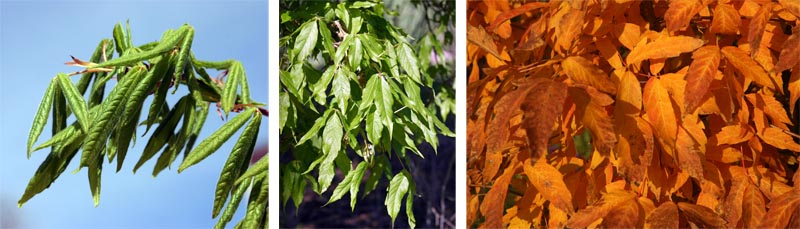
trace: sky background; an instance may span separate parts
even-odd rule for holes
[[[111,38],[114,25],[118,22],[130,21],[133,42],[136,46],[159,39],[162,33],[169,28],[176,29],[185,22],[195,27],[195,34],[192,49],[198,59],[209,60],[237,59],[243,63],[247,74],[252,96],[256,101],[267,103],[267,1],[174,1],[116,2],[92,1],[71,2],[61,1],[12,1],[0,0],[0,206],[0,207],[0,228],[12,224],[22,228],[185,228],[189,227],[210,228],[216,223],[211,214],[215,186],[222,166],[234,142],[230,141],[216,153],[178,175],[176,170],[180,161],[176,160],[172,167],[153,179],[151,172],[157,158],[153,158],[141,168],[138,174],[132,174],[133,166],[138,159],[149,136],[138,138],[137,143],[129,152],[122,170],[118,174],[111,169],[104,170],[99,206],[94,208],[85,169],[75,174],[70,173],[76,168],[78,157],[74,158],[69,167],[50,187],[30,200],[20,209],[17,203],[31,177],[49,152],[45,149],[35,152],[30,159],[26,158],[26,144],[33,117],[51,78],[60,72],[75,72],[81,68],[63,65],[71,55],[87,61],[102,38]],[[204,139],[223,123],[212,109],[199,139]],[[266,133],[268,119],[263,119],[257,145],[265,147],[268,139]],[[50,121],[36,145],[40,144],[50,138]],[[183,89],[166,99],[173,104],[188,91]],[[228,227],[233,226],[241,217],[245,201]],[[144,106],[150,106],[149,97]]]

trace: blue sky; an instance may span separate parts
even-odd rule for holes
[[[110,2],[96,1],[67,2],[61,1],[2,1],[0,5],[0,113],[0,216],[0,227],[12,220],[18,227],[31,228],[165,228],[210,227],[217,222],[211,216],[214,189],[222,165],[233,143],[225,144],[217,153],[179,175],[176,171],[178,162],[155,178],[150,175],[155,159],[151,160],[136,175],[131,172],[147,140],[139,138],[135,147],[130,150],[122,171],[116,173],[111,169],[104,170],[99,208],[93,207],[85,168],[76,174],[69,173],[76,168],[77,160],[73,162],[51,187],[33,198],[21,208],[17,208],[17,202],[30,178],[49,152],[45,150],[35,152],[30,159],[26,159],[26,142],[31,123],[49,81],[56,73],[76,71],[80,68],[63,65],[72,55],[87,61],[101,38],[110,38],[114,24],[130,19],[134,46],[157,40],[167,28],[176,28],[187,22],[196,28],[192,49],[198,58],[206,60],[238,59],[244,64],[254,100],[267,103],[267,17],[267,1],[173,1],[169,2],[151,1],[136,3],[129,1]],[[212,109],[200,138],[203,139],[223,123]],[[264,119],[258,141],[260,146],[267,146],[266,128],[268,120]],[[167,99],[171,105],[186,91],[180,89],[176,95]],[[49,122],[38,143],[49,139]],[[238,220],[242,214],[237,214],[233,221]]]

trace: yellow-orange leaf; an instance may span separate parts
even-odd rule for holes
[[[765,210],[766,204],[763,196],[759,188],[750,182],[747,182],[747,188],[744,195],[742,206],[743,206],[742,216],[743,228],[754,228],[758,226],[761,222],[766,213]]]
[[[636,64],[644,60],[651,59],[668,58],[678,56],[682,53],[694,51],[696,49],[700,47],[705,43],[701,40],[696,38],[685,36],[662,36],[654,41],[643,45],[637,45],[629,54],[626,59],[628,64]]]
[[[705,136],[700,128],[700,135],[692,134],[688,133],[686,127],[679,128],[675,145],[679,167],[680,168],[691,176],[700,180],[700,181],[704,180],[703,173],[703,166],[701,162],[705,160],[704,156],[700,150],[700,147],[705,148],[705,142],[698,142],[701,141],[705,141]]]
[[[755,15],[751,20],[749,26],[748,37],[748,41],[750,45],[751,49],[751,56],[755,57],[756,53],[758,53],[758,49],[760,48],[763,35],[767,23],[772,14],[773,3],[769,2],[761,7]]]
[[[800,18],[800,1],[794,0],[779,0],[780,3],[784,8],[785,9],[790,12],[797,17]]]
[[[647,82],[644,89],[643,100],[644,98],[644,106],[647,116],[648,121],[653,125],[655,134],[658,137],[668,144],[674,144],[675,142],[678,129],[678,120],[676,119],[675,108],[666,89],[658,77],[652,77]]]
[[[506,57],[502,56],[497,50],[497,47],[492,36],[487,33],[482,27],[475,27],[471,25],[468,25],[467,37],[469,42],[471,42],[494,56],[504,61],[511,61]]]
[[[793,68],[788,85],[788,89],[790,93],[789,103],[790,105],[790,111],[793,116],[794,112],[796,103],[800,97],[800,63]]]
[[[786,39],[783,44],[778,60],[773,69],[772,72],[780,72],[791,68],[796,65],[800,64],[800,26],[794,26],[793,34]]]
[[[604,194],[600,202],[583,209],[582,209],[573,215],[568,221],[566,226],[570,228],[582,228],[588,226],[599,219],[607,216],[611,210],[620,205],[631,201],[635,202],[636,194],[627,191],[617,190],[613,190]]]
[[[556,46],[565,53],[567,53],[566,51],[570,49],[572,45],[577,39],[581,32],[584,24],[584,12],[579,10],[572,10],[562,17],[559,23],[559,26],[555,28],[557,36],[556,37]]]
[[[732,174],[732,183],[727,196],[723,204],[723,211],[725,215],[725,219],[728,223],[728,227],[736,227],[742,215],[742,209],[743,199],[744,193],[749,183],[748,179],[744,176],[739,176]]]
[[[529,11],[535,10],[543,7],[547,7],[549,3],[537,2],[531,2],[533,3],[528,3],[512,10],[506,11],[499,14],[486,29],[490,32],[494,31],[495,28],[502,23],[512,18],[520,15]]]
[[[760,109],[771,119],[773,123],[779,122],[788,124],[792,123],[781,103],[774,98],[776,97],[764,95],[760,93],[755,94],[747,94],[746,97],[755,107],[755,109]]]
[[[608,153],[617,141],[614,131],[613,120],[608,114],[604,106],[604,99],[598,100],[598,93],[593,93],[595,96],[584,88],[578,87],[569,87],[569,94],[576,105],[576,116],[582,121],[583,125],[591,129],[593,142],[591,143],[601,152]]]
[[[674,0],[669,2],[669,7],[664,15],[668,31],[675,32],[682,30],[687,27],[691,19],[701,8],[700,2],[695,0]]]
[[[571,56],[564,59],[561,64],[564,72],[571,79],[576,82],[583,84],[591,85],[601,91],[612,94],[615,94],[616,90],[616,86],[610,79],[608,75],[590,61],[580,56]]]
[[[489,228],[498,228],[502,227],[503,221],[502,221],[504,205],[510,181],[517,167],[509,165],[504,172],[495,182],[484,198],[480,208],[482,215],[485,216],[486,220],[482,226]]]
[[[780,149],[784,149],[789,150],[795,152],[800,152],[800,145],[794,141],[794,139],[788,134],[784,132],[784,130],[774,127],[767,127],[762,132],[758,134],[761,139],[768,144]]]
[[[650,228],[678,228],[679,224],[679,215],[677,206],[671,201],[668,201],[663,203],[658,207],[651,212],[648,217],[646,221]]]
[[[722,3],[718,3],[714,10],[713,16],[712,23],[710,30],[717,33],[724,34],[728,34],[735,35],[738,31],[738,29],[741,23],[741,19],[739,14],[737,10],[731,5]]]
[[[800,196],[800,188],[795,188],[783,194],[772,200],[768,205],[769,210],[762,222],[757,228],[785,228],[792,217],[800,217]]]
[[[718,228],[725,227],[726,221],[708,207],[701,206],[685,202],[679,202],[677,205],[687,220],[694,223],[698,226],[702,228],[709,227],[714,228]]]
[[[719,145],[726,144],[731,145],[741,143],[746,141],[753,137],[753,133],[748,129],[750,128],[745,127],[740,124],[735,124],[723,127],[720,132],[716,134],[717,139]]]
[[[529,180],[545,199],[553,203],[553,205],[562,210],[569,213],[573,213],[572,201],[572,197],[571,193],[564,182],[562,174],[545,160],[537,160],[532,166],[530,160],[524,163],[524,171]],[[501,207],[496,209],[502,209],[502,205]]]
[[[625,24],[620,24],[615,27],[615,33],[618,38],[619,42],[628,49],[632,50],[641,39],[641,27],[635,24],[629,23],[623,23]]]
[[[684,103],[687,115],[693,113],[695,109],[701,105],[702,103],[701,99],[708,93],[708,89],[717,71],[721,57],[717,46],[709,45],[698,49],[693,53],[692,58],[693,60],[686,75],[686,79],[687,83],[685,91]]]
[[[742,50],[736,47],[731,46],[727,46],[720,49],[723,55],[729,63],[741,73],[745,77],[750,79],[763,86],[773,90],[782,91],[781,87],[770,77],[764,69]]]
[[[624,201],[612,208],[606,216],[603,221],[603,228],[636,228],[639,221],[639,215],[640,207],[638,202],[635,198],[631,198],[625,201]]]

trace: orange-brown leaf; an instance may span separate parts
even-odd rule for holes
[[[755,57],[756,53],[758,53],[758,49],[760,48],[763,35],[767,23],[772,14],[773,3],[769,2],[761,7],[755,15],[751,20],[749,25],[748,38],[748,42],[751,48],[751,56]]]
[[[468,29],[467,34],[468,41],[471,42],[487,52],[500,59],[506,61],[511,61],[506,57],[502,56],[498,51],[494,40],[491,35],[490,35],[481,27],[475,27],[471,25],[467,25]]]
[[[576,41],[582,30],[584,23],[584,12],[579,10],[572,10],[562,17],[559,23],[559,26],[555,28],[557,36],[556,37],[556,46],[564,52],[564,53],[571,48],[572,44]]]
[[[693,135],[688,132],[686,127],[679,127],[675,145],[678,163],[680,168],[691,176],[700,180],[704,180],[703,173],[703,167],[702,163],[705,159],[704,156],[700,150],[700,147],[705,148],[703,143],[699,142],[701,137],[705,140],[703,133],[701,128],[700,132],[701,136]]]
[[[576,82],[593,86],[601,91],[612,94],[616,93],[616,86],[610,79],[608,75],[590,61],[580,56],[571,56],[564,59],[561,64],[564,72],[571,79]]]
[[[719,145],[726,144],[731,145],[741,143],[746,141],[753,137],[753,133],[748,129],[750,128],[745,127],[740,124],[735,124],[723,127],[720,132],[716,134],[717,139]]]
[[[736,47],[731,46],[727,46],[720,49],[723,55],[733,67],[737,69],[743,76],[750,79],[763,86],[773,90],[782,91],[781,87],[770,77],[764,69],[742,50]]]
[[[764,95],[759,93],[754,94],[749,94],[745,97],[753,104],[754,104],[756,109],[763,110],[766,115],[771,119],[773,123],[779,122],[783,123],[790,124],[791,122],[782,104],[773,97]]]
[[[619,42],[624,46],[632,50],[641,39],[641,27],[635,24],[629,23],[623,23],[625,24],[620,24],[615,27],[615,33],[618,38]]]
[[[741,218],[742,214],[743,197],[746,189],[749,184],[748,178],[744,176],[737,176],[732,173],[732,183],[727,196],[723,204],[723,210],[725,217],[725,219],[728,223],[728,227],[736,227]]]
[[[758,135],[763,141],[777,148],[789,150],[795,152],[800,152],[800,144],[796,143],[792,137],[781,129],[774,127],[767,127],[760,133]]]
[[[685,36],[662,36],[654,41],[643,45],[637,45],[629,54],[626,59],[628,64],[636,64],[644,60],[674,57],[679,56],[681,53],[690,52],[700,47],[705,43],[701,40],[696,38]]]
[[[726,221],[723,219],[711,209],[707,207],[693,204],[685,202],[679,202],[677,205],[687,220],[694,223],[698,226],[702,228],[706,227],[717,228],[725,227]]]
[[[677,206],[671,201],[668,201],[663,203],[658,207],[651,212],[646,221],[650,228],[678,228],[679,224],[679,214]]]
[[[693,61],[689,67],[686,77],[687,83],[685,91],[684,103],[687,115],[693,113],[695,109],[701,105],[702,103],[701,99],[708,93],[708,89],[717,71],[721,57],[717,46],[710,45],[697,49],[692,56]]]
[[[516,166],[508,166],[503,173],[494,183],[484,198],[480,208],[482,215],[485,216],[486,221],[482,225],[483,227],[492,228],[498,228],[502,227],[503,221],[502,221],[504,205],[510,181],[516,169]]]
[[[784,42],[777,63],[776,63],[772,72],[780,72],[791,68],[796,65],[800,64],[800,26],[795,26],[795,28],[792,35],[787,38]]]
[[[527,160],[524,165],[524,171],[529,180],[545,199],[550,201],[556,207],[568,213],[573,213],[572,200],[572,196],[563,179],[563,175],[554,167],[545,160],[537,160],[532,166],[530,160]]]
[[[661,80],[656,77],[651,77],[645,85],[643,97],[644,101],[644,107],[647,114],[647,118],[654,128],[656,136],[660,138],[668,144],[674,144],[676,140],[676,136],[678,131],[678,121],[675,112],[675,108],[666,88],[662,84]]]
[[[761,222],[766,213],[765,207],[766,207],[765,201],[760,189],[750,182],[747,182],[747,188],[744,195],[742,206],[743,206],[742,216],[743,228],[754,228],[758,226]]]
[[[664,15],[668,31],[675,32],[682,30],[687,27],[690,21],[695,14],[697,14],[701,7],[700,2],[695,0],[674,0],[669,2],[669,7]]]
[[[792,71],[788,85],[788,89],[790,93],[789,103],[790,105],[790,111],[792,115],[794,115],[795,107],[796,103],[800,97],[800,64],[796,65],[795,65]]]
[[[567,88],[565,84],[547,79],[545,79],[540,82],[530,86],[533,92],[526,95],[526,101],[522,105],[525,120],[523,122],[529,142],[534,150],[533,159],[547,154],[547,144],[557,118],[561,113],[563,109],[563,104],[567,94]]]
[[[590,129],[592,133],[593,145],[600,151],[607,154],[617,141],[615,133],[614,134],[613,118],[609,116],[604,106],[605,99],[597,100],[597,93],[591,93],[584,88],[578,87],[569,87],[569,92],[570,96],[576,105],[576,115],[582,122],[582,124]]]
[[[489,32],[493,32],[496,27],[502,23],[510,19],[525,13],[529,11],[535,10],[544,7],[546,7],[550,4],[541,2],[531,2],[533,3],[528,3],[512,10],[500,13],[492,22],[486,29]]]
[[[638,202],[636,198],[631,198],[618,204],[612,208],[603,220],[602,224],[604,228],[636,228],[639,220],[639,213],[640,207]]]
[[[714,10],[713,16],[712,23],[710,30],[717,33],[735,35],[738,31],[738,29],[741,23],[741,19],[739,14],[737,10],[732,6],[728,4],[718,3]]]
[[[759,228],[781,228],[786,227],[791,217],[800,217],[800,200],[800,190],[798,187],[779,196],[768,204],[769,211],[767,212],[766,216],[758,227]]]
[[[800,18],[800,1],[794,0],[779,0],[780,3],[784,8],[785,9],[790,12],[797,17]]]
[[[581,228],[586,227],[599,219],[607,216],[610,211],[621,204],[632,201],[636,203],[635,194],[627,191],[617,190],[613,190],[604,194],[601,201],[577,212],[569,219],[566,226],[570,228]]]

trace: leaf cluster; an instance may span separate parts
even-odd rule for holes
[[[50,147],[50,152],[34,174],[19,202],[20,207],[34,196],[48,188],[64,171],[76,155],[81,152],[77,171],[88,167],[88,179],[95,206],[99,204],[102,172],[105,158],[110,164],[116,159],[116,172],[120,171],[129,149],[134,144],[140,126],[145,126],[144,136],[155,126],[133,171],[137,171],[146,162],[159,155],[151,175],[155,176],[171,165],[182,151],[184,158],[178,169],[179,173],[214,153],[236,132],[243,129],[222,170],[217,186],[212,216],[218,216],[227,199],[231,198],[216,227],[222,228],[230,221],[248,187],[251,191],[246,216],[237,227],[253,228],[259,225],[266,227],[267,188],[268,184],[267,160],[262,160],[250,168],[249,163],[259,130],[263,110],[260,103],[251,100],[245,72],[241,63],[237,61],[209,62],[196,59],[191,51],[195,28],[188,25],[166,31],[159,41],[133,46],[129,25],[125,29],[118,23],[113,29],[113,39],[103,39],[87,63],[76,58],[66,64],[86,68],[71,75],[60,73],[50,82],[34,119],[28,142],[28,157],[35,151]],[[215,103],[228,115],[231,110],[241,112],[196,146],[196,142],[208,115],[211,103]],[[174,95],[182,85],[189,91],[170,107],[166,100],[169,89]],[[52,123],[52,137],[37,147],[34,146],[48,121]],[[224,69],[225,80],[211,78],[206,72],[210,69]],[[147,113],[143,113],[146,97],[153,97]],[[107,93],[107,83],[113,78],[117,81]],[[80,78],[76,85],[69,77],[80,73]],[[67,119],[72,116],[77,120],[67,126]],[[113,58],[114,50],[118,56]]]
[[[281,165],[281,201],[284,206],[291,198],[296,208],[302,201],[308,184],[317,194],[322,195],[331,187],[337,170],[346,175],[335,187],[328,203],[336,202],[349,192],[351,208],[355,208],[359,190],[364,196],[377,188],[382,179],[389,181],[388,194],[384,203],[393,223],[405,200],[409,226],[414,227],[413,200],[416,195],[415,183],[409,172],[409,159],[407,151],[424,158],[417,146],[425,142],[437,148],[439,134],[455,136],[436,113],[438,107],[423,100],[423,95],[431,93],[438,81],[430,74],[436,70],[428,66],[432,49],[443,57],[441,46],[432,35],[427,38],[425,45],[413,45],[406,33],[382,17],[387,11],[381,1],[330,2],[326,1],[297,2],[282,1],[281,32],[280,110],[281,156],[291,158],[287,163]],[[392,167],[392,160],[399,162],[403,168],[398,170]],[[363,180],[367,177],[364,188],[360,190]],[[424,46],[427,53],[419,51]],[[448,110],[441,113],[447,116]]]
[[[800,95],[800,2],[788,0],[774,1],[747,0],[599,1],[566,0],[562,1],[469,1],[468,6],[468,112],[468,225],[484,227],[619,227],[623,228],[726,227],[800,227],[800,176],[798,172],[798,109],[795,105]]]

